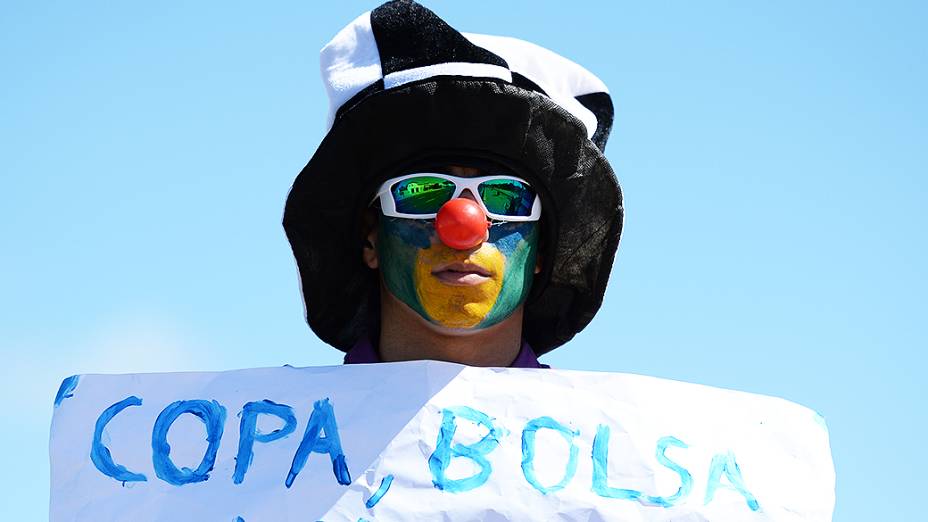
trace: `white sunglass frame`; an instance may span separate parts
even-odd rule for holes
[[[534,191],[532,185],[522,178],[504,175],[491,175],[476,177],[462,177],[440,173],[421,172],[403,175],[386,180],[380,187],[370,202],[372,203],[379,198],[382,212],[385,216],[412,219],[434,219],[438,213],[420,214],[411,214],[398,212],[392,194],[392,186],[408,179],[426,176],[440,178],[455,184],[455,189],[449,200],[459,197],[465,189],[470,190],[475,200],[489,218],[496,221],[517,222],[523,222],[538,221],[541,216],[541,203],[537,190],[529,216],[510,216],[491,213],[483,201],[478,189],[479,185],[485,181],[500,180],[508,180],[517,181],[525,184]]]

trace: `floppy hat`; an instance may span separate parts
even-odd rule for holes
[[[613,105],[604,83],[582,67],[542,47],[518,39],[458,32],[425,7],[408,0],[389,2],[357,18],[342,30],[321,50],[321,71],[330,101],[328,133],[295,181],[287,199],[283,223],[299,269],[308,324],[322,340],[346,352],[362,337],[375,334],[370,317],[379,310],[377,273],[362,263],[360,216],[381,181],[426,164],[496,165],[530,182],[542,199],[542,272],[536,276],[524,311],[523,336],[539,355],[565,343],[586,326],[599,309],[621,233],[623,217],[622,193],[603,152],[613,120]]]

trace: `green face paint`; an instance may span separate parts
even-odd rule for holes
[[[413,268],[415,264],[418,251],[430,247],[433,228],[429,222],[420,220],[411,220],[381,216],[378,226],[377,244],[378,260],[383,282],[389,292],[423,317],[429,319],[418,300]]]
[[[537,257],[538,229],[537,222],[507,223],[493,227],[501,230],[495,231],[491,230],[490,239],[503,254],[506,260],[502,288],[495,304],[488,315],[479,326],[484,328],[496,324],[506,318],[528,298],[533,280]]]

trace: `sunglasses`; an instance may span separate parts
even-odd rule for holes
[[[439,210],[447,201],[460,196],[465,189],[469,189],[490,219],[501,221],[538,221],[541,215],[541,203],[536,193],[527,182],[515,177],[499,175],[465,178],[437,173],[415,173],[389,179],[381,185],[371,202],[379,198],[384,216],[415,219],[428,219],[435,218]]]

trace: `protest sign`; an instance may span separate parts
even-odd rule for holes
[[[834,472],[824,420],[812,410],[780,399],[636,375],[558,370],[482,369],[435,361],[330,367],[254,369],[224,372],[78,376],[65,379],[56,398],[51,433],[51,521],[225,521],[230,522],[435,520],[830,521],[834,502]]]

